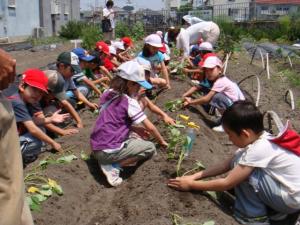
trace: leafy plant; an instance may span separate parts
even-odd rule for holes
[[[195,164],[195,166],[191,169],[185,172],[182,176],[184,176],[188,174],[196,171],[203,170],[205,169],[205,166],[199,161],[198,160]]]
[[[127,25],[128,24],[122,21],[118,21],[116,24],[115,31],[116,37],[121,38],[125,36],[130,36],[131,34],[129,26]]]
[[[82,47],[86,49],[90,49],[94,48],[96,42],[102,39],[103,38],[103,34],[100,29],[98,25],[88,25],[83,28],[82,27],[82,32],[80,36],[81,40],[82,38],[83,44],[82,42]]]
[[[294,86],[300,86],[300,78],[298,74],[294,71],[289,69],[286,69],[282,71],[281,70],[280,75],[281,75],[287,78],[290,83]]]
[[[48,166],[46,165],[59,164],[70,163],[72,161],[78,159],[76,158],[78,157],[73,154],[69,154],[71,155],[66,155],[61,157],[57,159],[55,159],[52,157],[50,157],[50,156],[45,159],[40,161],[39,164],[39,166],[43,169],[44,169]]]
[[[180,151],[177,151],[180,149],[184,142],[184,138],[181,133],[180,130],[173,126],[167,126],[168,130],[168,142],[169,144],[167,150],[168,155],[168,159],[172,159],[176,158],[177,155],[180,154]]]
[[[172,100],[165,103],[165,105],[166,109],[172,112],[174,112],[180,110],[183,106],[183,100],[181,99],[175,99],[177,100]]]
[[[178,161],[177,160],[176,171],[177,176],[178,176],[182,175],[180,173],[181,165],[183,161],[186,156],[186,152],[188,147],[191,143],[191,138],[189,136],[185,136],[184,138],[184,142],[182,146],[181,145],[181,150]]]
[[[85,23],[78,21],[70,20],[67,24],[62,26],[60,32],[59,30],[59,35],[62,37],[69,39],[76,39],[80,37],[82,33],[82,29],[87,25]]]
[[[135,40],[141,40],[145,35],[144,27],[142,22],[138,21],[133,25],[133,26],[131,30],[131,37]]]

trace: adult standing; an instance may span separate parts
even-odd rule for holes
[[[17,133],[16,122],[13,110],[11,105],[6,98],[2,95],[1,91],[9,86],[9,84],[13,82],[15,77],[15,69],[16,61],[10,57],[7,53],[0,49],[0,122],[1,126],[0,127],[0,225],[32,225],[33,223],[32,217],[28,205],[24,201],[24,190],[23,175],[21,151],[19,144],[19,139]]]
[[[209,42],[213,45],[215,45],[218,39],[220,34],[220,30],[217,24],[211,21],[203,21],[190,26],[186,29],[183,28],[170,31],[169,36],[169,41],[171,38],[171,41],[176,41],[176,47],[184,52],[184,57],[188,57],[189,55],[190,49],[190,45],[197,44],[200,42]]]
[[[113,9],[114,3],[112,0],[108,0],[106,3],[106,7],[103,10],[103,20],[109,21],[110,23],[110,29],[103,29],[103,26],[102,28],[104,35],[104,40],[114,40],[115,38],[115,23],[114,19],[115,13]]]

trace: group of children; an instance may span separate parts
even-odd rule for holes
[[[20,75],[16,85],[5,92],[8,99],[12,102],[17,124],[24,163],[31,162],[36,159],[45,143],[50,144],[56,151],[61,151],[61,145],[52,138],[56,135],[69,135],[77,133],[84,125],[77,111],[83,103],[92,110],[99,110],[99,115],[94,125],[90,138],[90,143],[93,154],[111,186],[119,186],[123,181],[120,175],[121,168],[136,165],[139,161],[151,158],[156,152],[155,144],[147,140],[151,134],[164,149],[169,145],[155,126],[148,118],[144,111],[146,108],[158,115],[168,124],[172,125],[176,122],[147,97],[150,89],[161,88],[171,89],[167,63],[170,59],[166,57],[167,48],[163,36],[159,32],[145,37],[143,50],[135,57],[132,53],[133,41],[127,36],[118,41],[100,41],[95,44],[95,49],[88,52],[80,47],[68,52],[63,52],[58,56],[55,69],[44,71],[30,68]],[[170,187],[180,190],[203,190],[220,191],[235,188],[235,216],[242,224],[269,224],[269,220],[275,220],[279,213],[283,216],[300,211],[300,157],[270,140],[269,134],[264,131],[262,115],[253,103],[247,102],[238,86],[222,73],[223,63],[213,51],[213,43],[203,42],[191,47],[191,66],[184,71],[192,74],[192,78],[197,80],[197,84],[183,94],[184,105],[209,105],[219,111],[222,117],[216,131],[225,131],[231,140],[239,149],[232,157],[216,166],[193,175],[180,177],[167,181]],[[65,128],[64,124],[71,118],[75,120],[77,128]],[[206,181],[199,180],[205,178],[220,175],[228,172],[227,177]],[[100,97],[100,103],[96,104],[90,101],[93,92]],[[204,96],[192,100],[191,95],[196,91],[201,91]],[[105,87],[105,92],[100,91],[99,87]]]

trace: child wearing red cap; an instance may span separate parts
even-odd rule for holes
[[[19,132],[21,149],[24,163],[28,163],[34,161],[37,157],[40,152],[44,142],[49,144],[57,151],[61,151],[61,145],[45,134],[41,127],[47,123],[59,123],[65,121],[63,120],[69,116],[66,114],[60,114],[57,112],[53,114],[53,116],[41,119],[38,119],[36,113],[42,110],[40,109],[39,102],[43,95],[48,93],[47,88],[48,83],[48,79],[45,74],[41,71],[37,69],[28,69],[23,73],[21,82],[17,91],[13,94],[7,97],[11,101],[13,108],[17,124],[18,132]]]
[[[111,75],[110,71],[112,68],[113,64],[111,62],[107,62],[109,61],[110,53],[109,47],[106,43],[102,41],[98,41],[96,44],[96,46],[95,50],[99,52],[100,54],[99,56],[102,62],[103,62],[103,66],[100,67],[100,69],[103,74],[111,79],[113,78],[112,73]]]
[[[120,56],[124,58],[126,62],[127,61],[132,60],[133,58],[131,54],[130,55],[133,46],[133,42],[131,38],[129,37],[124,37],[120,40],[123,42],[124,48],[125,50],[124,51],[120,53]]]

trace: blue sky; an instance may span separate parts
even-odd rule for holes
[[[155,10],[159,10],[163,8],[164,8],[164,4],[163,0],[131,0],[131,1],[135,6],[137,8],[149,8]],[[90,9],[92,5],[98,4],[98,6],[104,6],[105,2],[105,0],[80,0],[81,4],[81,9]],[[123,7],[126,3],[128,1],[124,0],[114,0],[116,6]]]

